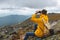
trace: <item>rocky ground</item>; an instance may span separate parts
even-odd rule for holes
[[[0,40],[12,40],[12,38],[15,40],[15,39],[18,40],[23,40],[24,36],[25,36],[26,32],[33,32],[34,30],[34,22],[33,24],[30,20],[30,18],[24,21],[24,22],[13,25],[6,26],[2,28],[0,28]],[[53,17],[55,15],[53,15],[51,19],[50,18],[50,23],[54,22],[54,21],[58,23],[51,28],[53,28],[55,33],[58,31],[59,32],[60,32],[60,21],[57,20],[60,20],[59,16],[57,19],[56,17],[58,16]],[[59,33],[56,34],[42,39],[43,40],[60,40],[60,33]],[[36,37],[29,37],[29,39],[27,40],[35,40]],[[13,33],[16,32],[15,34]],[[51,16],[50,14],[49,16]],[[59,14],[58,13],[58,15],[59,15]],[[52,20],[52,21],[51,22],[51,20]]]

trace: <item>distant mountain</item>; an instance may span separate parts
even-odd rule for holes
[[[23,15],[8,15],[10,16],[0,17],[0,26],[8,25],[17,24],[15,23],[20,23],[29,18],[29,16]]]

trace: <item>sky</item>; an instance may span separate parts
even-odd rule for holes
[[[60,12],[60,0],[0,0],[0,17],[6,16],[9,15],[33,15],[31,14],[35,13],[36,10],[40,10],[45,9],[49,12],[51,13],[54,12]]]

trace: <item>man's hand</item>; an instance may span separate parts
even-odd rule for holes
[[[50,35],[50,33],[48,29],[46,27],[44,30],[44,35],[46,36]]]
[[[35,14],[41,13],[41,11],[39,9],[38,12],[37,10]]]

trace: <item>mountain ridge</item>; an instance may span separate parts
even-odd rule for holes
[[[0,26],[5,25],[9,25],[19,23],[27,19],[29,16],[21,15],[8,15],[10,16],[0,17]]]

